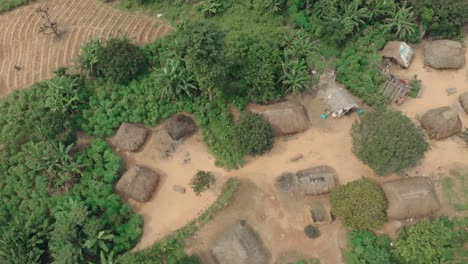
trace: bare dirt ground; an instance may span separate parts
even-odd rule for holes
[[[319,99],[311,95],[306,95],[301,98],[289,98],[300,102],[306,107],[311,123],[311,128],[293,139],[277,138],[273,149],[266,155],[256,158],[248,158],[247,163],[241,170],[227,171],[214,165],[214,159],[200,140],[200,133],[181,143],[172,142],[162,128],[163,123],[153,129],[153,134],[141,151],[125,155],[128,162],[137,162],[152,167],[163,174],[163,180],[150,202],[144,204],[132,203],[136,210],[145,217],[144,235],[136,250],[145,248],[186,224],[213,202],[220,191],[223,182],[230,177],[238,177],[241,181],[240,190],[232,205],[219,214],[216,218],[198,232],[188,243],[188,253],[198,253],[205,263],[213,263],[209,250],[214,242],[224,230],[239,220],[245,220],[255,229],[271,256],[271,263],[287,263],[301,258],[312,257],[319,258],[322,263],[342,263],[341,251],[346,245],[345,238],[346,230],[339,221],[320,226],[321,237],[315,240],[307,239],[302,231],[304,227],[312,222],[307,209],[308,201],[316,199],[326,200],[327,196],[294,200],[284,200],[274,188],[274,179],[282,173],[325,164],[332,166],[337,172],[339,185],[363,177],[369,177],[379,182],[398,178],[395,174],[385,178],[375,176],[371,169],[362,163],[351,152],[352,143],[349,134],[352,124],[357,118],[356,114],[339,119],[329,118],[324,120],[319,117],[325,108]],[[393,106],[404,112],[417,123],[417,118],[429,109],[440,106],[450,105],[457,100],[459,94],[468,90],[468,80],[466,68],[455,71],[439,71],[424,67],[421,49],[417,47],[415,60],[408,70],[393,69],[393,73],[403,77],[417,75],[423,82],[424,92],[422,98],[407,100],[403,106]],[[452,212],[442,195],[440,186],[437,182],[444,173],[461,164],[466,164],[468,156],[468,148],[459,138],[453,137],[442,141],[429,141],[431,149],[417,167],[407,171],[405,175],[415,176],[419,175],[432,177],[436,182],[443,205],[442,214],[451,214]],[[215,172],[217,183],[214,189],[197,196],[190,190],[189,181],[198,169]],[[387,233],[393,236],[399,227],[408,223],[395,221],[386,224],[380,233]],[[172,190],[174,183],[187,187],[187,194],[179,194]],[[457,87],[459,92],[455,95],[447,96],[445,89],[449,87]],[[468,117],[466,113],[459,112],[464,125],[468,127]],[[294,162],[290,160],[298,155],[305,156]]]
[[[95,0],[81,0],[77,1],[65,0],[45,0],[18,8],[0,15],[0,97],[9,94],[12,90],[26,88],[35,82],[50,78],[54,70],[61,66],[71,66],[79,53],[81,44],[91,38],[107,39],[111,37],[125,34],[137,44],[143,44],[165,34],[170,31],[171,27],[155,17],[148,17],[140,15],[132,15],[115,9],[101,1]],[[34,10],[39,7],[48,7],[51,19],[57,22],[61,35],[58,39],[53,35],[43,35],[37,31],[43,20]],[[14,69],[16,64],[21,70]]]

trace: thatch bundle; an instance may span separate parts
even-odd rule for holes
[[[466,93],[462,93],[459,97],[459,101],[462,107],[467,114],[468,114],[468,92],[464,92]]]
[[[296,173],[287,173],[283,174],[277,178],[275,183],[277,188],[285,192],[294,192],[303,194],[308,195],[318,195],[327,193],[331,191],[335,186],[335,180],[336,174],[334,170],[330,167],[325,165],[315,167],[299,171]]]
[[[430,66],[434,68],[441,69],[456,69],[463,68],[465,64],[465,50],[460,42],[456,41],[448,40],[436,40],[425,43],[424,49],[425,63]]]
[[[275,135],[285,135],[298,133],[306,130],[309,126],[309,121],[305,110],[302,105],[290,102],[283,102],[269,105],[252,105],[248,107],[249,111],[256,113],[269,122],[272,127],[274,131]]]
[[[178,140],[182,138],[186,138],[191,136],[192,135],[196,132],[197,128],[195,121],[190,117],[186,115],[180,114],[179,114],[170,118],[167,122],[165,127],[167,132],[172,139],[174,140]]]
[[[133,124],[127,123],[122,123],[115,136],[113,140],[114,145],[119,148],[126,151],[135,151],[140,148],[141,145],[145,142],[148,132],[146,128],[138,126]]]
[[[431,138],[438,139],[443,139],[451,136],[456,134],[461,131],[462,127],[462,123],[457,111],[449,107],[439,107],[441,108],[432,109],[425,113],[421,119],[421,123],[422,127],[426,130]]]
[[[216,241],[212,250],[212,253],[219,264],[264,264],[268,263],[268,256],[266,251],[262,246],[256,235],[245,223],[243,224],[239,223],[226,232],[221,238]]]
[[[435,191],[434,185],[430,179],[426,177],[410,177],[412,178],[407,178],[386,182],[382,184],[382,188],[386,196],[388,202],[387,215],[389,219],[398,220],[402,220],[427,216],[432,214],[439,210],[440,206],[440,202]]]
[[[411,61],[413,57],[413,49],[404,42],[398,41],[389,41],[385,46],[381,52],[381,55],[386,58],[389,58],[395,61],[402,67],[407,68],[411,62]]]
[[[159,182],[159,176],[156,172],[146,167],[137,165],[132,167],[123,174],[119,180],[116,185],[116,191],[121,195],[126,198],[131,198],[135,200],[140,202],[144,202],[148,201],[151,197]]]

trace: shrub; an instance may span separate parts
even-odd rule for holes
[[[421,85],[422,81],[417,79],[417,75],[414,75],[412,79],[409,81],[409,85],[411,88],[409,94],[410,97],[415,98],[417,97],[421,88]]]
[[[457,238],[453,223],[449,220],[445,218],[431,220],[425,219],[412,226],[402,228],[398,235],[398,238],[395,244],[394,252],[396,257],[399,262],[404,263],[451,263],[457,245],[456,238]]]
[[[366,178],[364,178],[349,183],[345,185],[341,185],[337,187],[332,191],[331,196],[332,211],[335,216],[342,221],[344,225],[356,229],[372,229],[380,227],[384,223],[385,219],[386,200],[382,190],[377,184]]]
[[[318,238],[320,236],[320,232],[318,228],[312,225],[309,225],[304,228],[304,232],[306,235],[308,237],[312,239]]]
[[[125,37],[119,38],[112,38],[107,41],[106,45],[97,50],[97,60],[96,67],[98,75],[119,83],[125,83],[129,81],[137,75],[146,69],[147,65],[146,57],[143,51],[137,46],[133,44]]]
[[[377,109],[363,114],[360,120],[354,123],[351,131],[353,142],[353,151],[364,163],[368,165],[379,175],[385,175],[400,172],[405,169],[416,165],[417,161],[420,160],[428,149],[428,145],[425,141],[419,129],[413,124],[411,120],[400,112],[389,110]]]
[[[349,250],[344,252],[344,256],[346,263],[351,264],[371,264],[375,263],[384,264],[390,264],[394,263],[391,251],[391,241],[389,237],[385,235],[380,235],[378,236],[371,232],[372,231],[364,230],[362,231],[353,231],[347,234],[347,238],[349,246]]]
[[[260,155],[268,151],[272,148],[274,135],[271,127],[268,122],[264,120],[260,117],[255,114],[249,112],[245,112],[241,114],[241,115],[237,123],[234,128],[235,139],[237,144],[244,154],[255,155]]]
[[[195,176],[191,179],[190,185],[195,193],[199,195],[206,190],[208,190],[213,185],[215,181],[215,177],[213,176],[211,172],[202,171],[198,171]]]

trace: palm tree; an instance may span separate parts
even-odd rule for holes
[[[345,29],[345,34],[351,34],[358,30],[361,25],[365,24],[365,19],[369,18],[368,11],[367,7],[359,8],[361,1],[356,0],[348,4],[344,3],[346,2],[341,2],[341,8],[343,12],[343,15],[341,19],[341,23]]]
[[[303,91],[307,89],[310,79],[310,75],[309,75],[307,66],[304,60],[295,60],[288,62],[282,62],[284,76],[281,78],[285,92],[289,93],[296,94]]]
[[[169,59],[164,66],[157,71],[156,76],[156,84],[157,88],[156,93],[157,97],[162,100],[173,100],[183,95],[191,97],[198,89],[197,83],[195,79],[195,75],[186,69],[184,65],[182,65],[181,60],[177,60]]]
[[[79,99],[78,92],[79,87],[77,79],[66,76],[60,76],[46,82],[48,88],[45,103],[53,112],[60,111],[69,114],[78,108]]]
[[[208,17],[210,17],[214,15],[219,11],[221,7],[221,3],[219,1],[215,0],[204,0],[201,4],[201,10],[204,15]]]
[[[412,34],[416,31],[416,21],[414,13],[412,10],[412,7],[407,7],[407,2],[404,3],[398,10],[394,10],[390,16],[390,17],[384,20],[385,24],[384,27],[388,29],[393,32],[399,38],[405,38]]]

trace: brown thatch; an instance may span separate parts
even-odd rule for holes
[[[147,129],[133,124],[127,123],[122,123],[115,136],[113,140],[114,145],[119,148],[126,151],[135,151],[140,148],[140,146],[144,143],[148,133]]]
[[[289,102],[284,102],[268,105],[250,105],[248,108],[249,111],[259,114],[263,118],[270,123],[276,135],[285,135],[297,133],[304,131],[309,128],[309,121],[305,110],[302,105]]]
[[[459,101],[462,107],[467,114],[468,114],[468,92],[464,92],[466,93],[462,93],[459,97]]]
[[[190,117],[186,115],[180,114],[174,116],[168,120],[165,127],[170,137],[174,140],[178,140],[182,138],[186,138],[191,136],[192,135],[196,132],[197,128],[195,121]]]
[[[403,220],[413,218],[417,218],[431,215],[440,209],[440,202],[435,191],[434,185],[430,179],[426,177],[410,177],[412,178],[407,178],[386,182],[382,184],[382,188],[386,196],[388,202],[387,215],[389,219],[398,220]]]
[[[322,202],[318,201],[313,201],[310,206],[310,210],[312,221],[315,224],[325,224],[330,223],[332,222],[332,218],[330,212],[330,210],[324,206]]]
[[[268,255],[266,250],[262,246],[255,233],[244,223],[239,223],[226,232],[221,238],[216,241],[212,250],[213,255],[219,264],[268,264]]]
[[[465,50],[460,42],[456,41],[448,40],[436,40],[425,43],[424,49],[425,63],[430,66],[434,68],[441,69],[456,69],[463,68],[465,64]]]
[[[398,41],[391,41],[386,44],[384,48],[381,52],[381,55],[386,58],[389,58],[395,61],[402,67],[407,68],[410,64],[413,57],[413,49],[404,42]]]
[[[330,86],[325,90],[323,91],[322,96],[324,101],[327,106],[327,112],[331,113],[335,117],[340,117],[360,107],[357,103],[344,87],[343,85],[336,83],[332,82]]]
[[[330,167],[325,165],[315,167],[299,171],[296,173],[299,187],[304,194],[311,195],[318,195],[330,192],[335,186],[335,178],[336,174],[334,170]]]
[[[152,170],[146,167],[137,165],[132,167],[123,174],[118,182],[116,186],[116,190],[118,193],[126,198],[131,198],[140,202],[144,202],[148,201],[151,197],[159,182],[159,175]]]
[[[425,113],[421,119],[421,123],[422,127],[426,130],[431,138],[438,139],[443,139],[451,136],[456,134],[461,131],[462,127],[462,123],[457,111],[449,107],[439,107],[441,108],[432,109]]]

